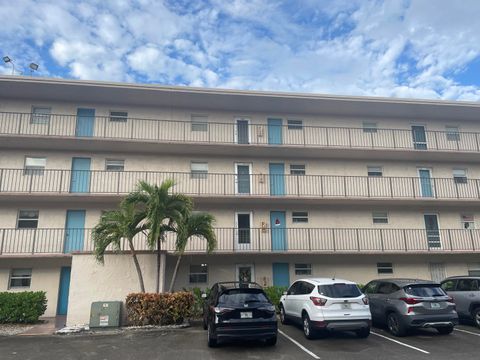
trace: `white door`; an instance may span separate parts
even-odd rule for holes
[[[235,250],[247,250],[251,249],[252,237],[252,231],[251,227],[252,221],[252,212],[236,212],[235,215]]]
[[[250,119],[248,118],[236,118],[235,121],[236,125],[235,126],[235,142],[238,144],[248,144],[251,142],[250,131]]]
[[[236,281],[245,282],[255,282],[254,265],[252,264],[236,264]]]
[[[252,188],[252,181],[251,163],[235,163],[235,194],[246,195],[251,194]]]

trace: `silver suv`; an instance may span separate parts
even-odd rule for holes
[[[405,336],[410,328],[425,328],[429,327],[434,328],[441,334],[450,334],[458,322],[458,316],[455,310],[455,305],[452,299],[442,289],[439,284],[431,281],[414,279],[380,279],[369,282],[363,289],[369,300],[373,323],[374,322],[387,325],[389,331],[396,336]]]
[[[476,326],[480,327],[480,276],[457,276],[453,277],[450,277],[441,282],[441,286],[443,290],[447,292],[447,294],[453,298],[457,307],[457,311],[460,318],[471,319],[475,322]]]

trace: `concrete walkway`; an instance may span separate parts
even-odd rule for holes
[[[63,328],[65,325],[66,320],[66,316],[59,316],[55,317],[50,317],[40,318],[41,323],[36,324],[30,329],[25,332],[17,335],[20,336],[31,336],[46,335],[50,335],[54,334],[56,330]]]

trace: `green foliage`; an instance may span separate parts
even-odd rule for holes
[[[279,311],[279,307],[278,309],[280,298],[283,294],[283,292],[287,291],[288,287],[273,286],[269,286],[271,287],[265,287],[264,290],[266,294],[269,299],[275,306],[278,312]]]
[[[38,321],[39,317],[43,315],[46,309],[47,305],[46,293],[42,291],[33,292],[29,291],[23,292],[0,292],[0,323],[33,323]]]
[[[190,292],[177,292],[175,293],[133,293],[128,295],[126,299],[126,306],[128,323],[135,326],[154,325],[166,325],[181,324],[183,321],[192,317],[194,306],[194,295]]]
[[[207,288],[204,292],[201,288],[196,287],[191,289],[191,291],[194,297],[194,304],[192,316],[195,318],[199,318],[201,317],[203,313],[203,309],[205,302],[206,299],[202,298],[203,293],[207,294],[207,298],[209,297],[211,288]]]

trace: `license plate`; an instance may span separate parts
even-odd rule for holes
[[[252,312],[241,312],[240,315],[241,319],[251,319],[252,317]]]
[[[351,309],[351,304],[349,303],[342,303],[344,304],[340,304],[342,305],[342,309]]]
[[[438,303],[431,303],[431,308],[433,309],[437,309],[441,308],[441,305]]]

